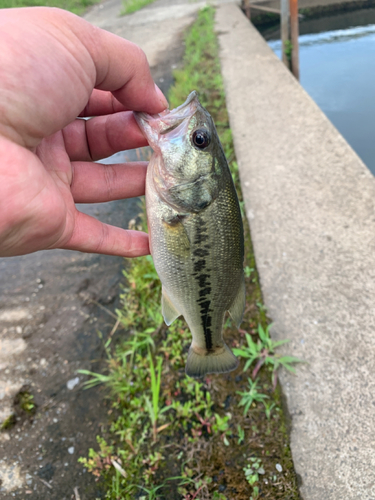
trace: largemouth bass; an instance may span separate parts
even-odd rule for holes
[[[186,364],[186,374],[193,377],[200,377],[210,373],[230,372],[238,366],[238,360],[223,340],[222,331],[225,312],[229,312],[237,327],[241,324],[245,305],[245,289],[243,269],[244,247],[243,227],[238,199],[226,159],[211,116],[200,103],[196,92],[192,92],[184,104],[171,111],[167,110],[157,115],[135,113],[137,122],[154,151],[147,170],[146,189],[146,202],[151,251],[156,269],[162,284],[162,311],[165,322],[169,326],[180,314],[185,318],[193,337]]]

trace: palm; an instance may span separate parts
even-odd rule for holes
[[[62,131],[55,133],[52,137],[43,140],[37,148],[35,160],[35,170],[32,175],[35,180],[36,171],[38,183],[33,183],[33,189],[26,195],[31,199],[30,204],[35,203],[35,210],[40,212],[37,220],[44,216],[44,225],[40,225],[38,241],[33,242],[33,235],[29,232],[27,236],[32,240],[25,242],[27,246],[33,244],[39,247],[35,249],[63,247],[71,240],[79,213],[76,208],[74,196],[71,188],[73,172],[71,162],[64,141]]]
[[[8,143],[8,149],[13,160],[17,159],[17,167],[14,171],[6,172],[0,187],[0,192],[5,189],[10,194],[7,209],[8,214],[18,214],[7,221],[11,224],[11,233],[7,239],[7,245],[2,244],[2,255],[13,255],[40,250],[50,248],[67,248],[100,253],[123,254],[125,247],[129,249],[128,256],[148,253],[148,237],[142,233],[126,232],[118,228],[112,228],[77,210],[75,203],[92,203],[142,195],[144,191],[144,183],[146,164],[142,162],[105,166],[92,162],[90,150],[99,158],[128,147],[127,140],[120,139],[122,146],[116,144],[115,138],[112,146],[105,141],[100,144],[100,139],[90,132],[91,127],[96,129],[98,120],[106,122],[103,116],[92,120],[93,127],[83,120],[76,121],[66,128],[41,141],[34,153],[16,144]],[[109,125],[116,137],[116,128],[123,126],[124,120],[129,122],[133,120],[131,112],[124,112],[112,117]],[[130,137],[133,146],[144,145],[144,138],[137,131],[138,137]],[[87,140],[92,141],[91,148]],[[0,193],[6,198],[6,193]],[[6,217],[1,221],[6,223]]]

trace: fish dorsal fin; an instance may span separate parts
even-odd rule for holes
[[[241,324],[245,308],[245,303],[246,297],[244,276],[242,273],[241,283],[237,295],[234,300],[229,310],[229,313],[238,329]]]
[[[162,290],[162,313],[164,320],[167,325],[168,326],[172,324],[174,320],[178,318],[181,314],[175,307],[171,301],[164,288]]]

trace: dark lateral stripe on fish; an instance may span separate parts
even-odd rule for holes
[[[210,276],[207,274],[200,274],[202,275],[198,275],[196,278],[199,283],[199,287],[201,288],[205,287],[211,283],[206,283],[206,281]]]
[[[199,273],[199,272],[203,271],[203,270],[206,266],[206,261],[203,259],[202,259],[195,262],[194,263],[194,269],[195,273]]]
[[[199,295],[200,297],[204,297],[210,294],[212,289],[210,288],[212,287],[206,286],[207,287],[199,291]],[[207,286],[209,284],[208,282]]]
[[[195,244],[199,246],[200,245],[209,238],[209,236],[207,230],[208,229],[207,224],[202,218],[203,217],[199,217],[197,222],[196,233],[194,241],[194,245]]]
[[[193,276],[198,283],[199,289],[199,298],[197,302],[200,308],[200,314],[201,322],[205,339],[206,350],[209,351],[213,348],[211,325],[212,325],[212,318],[210,314],[213,310],[210,310],[211,301],[206,299],[210,294],[212,289],[209,281],[210,275],[207,273],[205,256],[209,255],[209,245],[204,245],[205,249],[202,247],[202,243],[206,241],[209,237],[207,232],[208,228],[206,220],[205,222],[200,216],[196,228],[196,232],[194,240],[194,244],[199,247],[193,251],[193,255],[200,258],[198,261],[194,262],[194,272]]]
[[[211,350],[213,345],[212,342],[212,334],[211,329],[212,319],[210,315],[208,314],[211,312],[210,307],[211,301],[209,300],[205,300],[207,301],[201,303],[200,305],[201,311],[201,320],[203,328],[205,340],[206,347],[207,351]]]
[[[193,251],[193,255],[200,257],[204,257],[209,255],[209,251],[202,248],[200,248]]]

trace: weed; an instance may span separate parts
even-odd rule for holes
[[[170,409],[168,406],[164,407],[161,410],[159,406],[161,376],[163,359],[159,356],[157,359],[157,366],[155,370],[155,368],[150,349],[149,348],[148,355],[150,368],[151,382],[152,405],[148,396],[145,397],[146,407],[149,414],[152,425],[153,431],[153,441],[155,442],[157,438],[157,433],[165,428],[170,424],[167,424],[158,429],[157,424],[159,418],[161,414]]]
[[[289,62],[291,61],[293,49],[293,45],[291,41],[290,40],[286,40],[284,43],[284,51],[285,55]]]
[[[105,375],[87,370],[82,369],[77,371],[77,373],[91,377],[86,381],[84,383],[84,388],[88,389],[96,386],[105,383],[109,385],[112,379],[112,377],[107,375]]]
[[[255,269],[251,267],[247,266],[245,266],[244,269],[244,274],[246,278],[249,278],[254,271]]]
[[[216,491],[214,491],[212,498],[212,500],[226,500],[227,497],[223,494]]]
[[[237,395],[238,394],[242,396],[239,406],[244,406],[244,415],[246,415],[251,406],[253,402],[264,402],[264,400],[268,398],[268,396],[259,392],[258,391],[258,380],[253,381],[248,377],[248,381],[250,388],[248,391],[240,392],[242,391],[237,391]]]
[[[0,9],[5,8],[29,7],[36,6],[45,6],[62,8],[70,11],[76,14],[81,14],[91,5],[98,2],[100,0],[0,0]]]
[[[36,412],[36,405],[34,401],[34,396],[31,394],[29,385],[24,385],[16,395],[14,399],[13,403],[15,410],[16,415],[22,418],[26,417],[29,418],[33,416]]]
[[[100,477],[101,473],[103,469],[109,469],[111,466],[111,461],[113,457],[114,450],[112,446],[108,445],[104,439],[97,435],[97,440],[99,447],[99,451],[96,451],[91,448],[89,451],[89,458],[79,458],[78,461],[84,465],[88,470],[90,472],[94,474],[95,476]]]
[[[217,434],[221,433],[220,434],[223,441],[226,446],[229,446],[228,436],[229,428],[229,421],[232,417],[230,413],[222,417],[220,415],[216,414],[215,415],[215,421],[212,425],[213,432]]]
[[[143,486],[138,486],[138,488],[147,493],[148,496],[143,496],[139,497],[138,496],[139,500],[155,500],[160,497],[157,492],[166,485],[164,483],[158,486],[155,486],[151,488],[141,487]]]
[[[240,424],[237,425],[238,439],[238,443],[239,445],[243,443],[245,439],[245,431],[241,428]]]
[[[281,366],[283,367],[292,373],[295,373],[295,368],[291,365],[301,362],[301,359],[291,356],[282,356],[274,351],[276,348],[290,341],[289,340],[273,341],[270,337],[269,330],[272,325],[268,325],[265,330],[260,323],[258,326],[258,333],[259,337],[256,343],[247,332],[246,335],[247,346],[233,349],[234,354],[247,359],[244,368],[244,372],[248,369],[254,361],[257,361],[252,373],[252,377],[255,379],[260,369],[263,365],[271,365],[272,369],[273,386],[275,389],[277,382],[277,371]]]
[[[271,412],[275,407],[276,406],[275,403],[271,402],[263,401],[263,402],[265,409],[265,410],[266,417],[269,421],[271,417]]]
[[[155,0],[123,0],[123,8],[121,11],[120,15],[124,15],[132,13],[140,9],[153,2]]]
[[[5,431],[10,429],[14,427],[17,421],[16,416],[13,414],[12,414],[6,418],[2,423],[0,429],[0,431]]]
[[[36,411],[35,410],[34,396],[28,392],[24,392],[19,394],[20,398],[20,406],[24,412],[32,413]]]
[[[262,466],[261,468],[261,460],[258,458],[252,457],[249,459],[251,463],[246,465],[243,469],[247,481],[252,488],[252,494],[249,500],[256,500],[259,495],[259,488],[256,484],[259,480],[259,474],[266,474]]]

